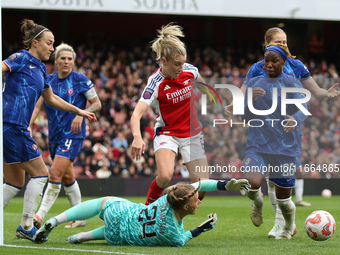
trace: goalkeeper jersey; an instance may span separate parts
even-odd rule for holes
[[[143,204],[139,204],[133,203],[125,199],[118,198],[109,200],[106,202],[100,214],[100,218],[104,219],[106,228],[104,234],[106,240],[109,244],[118,245],[154,246],[182,246],[188,241],[193,238],[190,231],[184,231],[183,220],[178,223],[175,216],[174,211],[167,202],[167,195],[164,195],[153,203],[147,206]]]
[[[167,201],[167,195],[164,195],[150,205],[138,204],[129,201],[125,199],[116,197],[109,200],[105,203],[102,210],[99,215],[105,222],[104,238],[110,245],[125,245],[148,246],[182,246],[193,237],[190,231],[184,231],[183,220],[178,223],[173,210]],[[217,188],[220,181],[212,180],[202,180],[199,191],[206,191],[225,190],[223,180],[220,184],[224,187]],[[191,184],[197,189],[199,182]]]

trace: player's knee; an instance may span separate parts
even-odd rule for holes
[[[64,173],[65,172],[60,169],[52,167],[50,170],[49,176],[49,180],[55,182],[60,182],[62,180]]]
[[[161,172],[158,174],[157,183],[157,184],[161,186],[162,187],[163,187],[167,186],[170,181],[171,181],[172,177],[173,174],[171,172],[171,174],[167,172]]]
[[[74,183],[75,179],[74,177],[66,174],[62,177],[62,182],[66,185],[72,185],[70,184]]]
[[[252,189],[259,189],[262,185],[262,179],[248,179]]]

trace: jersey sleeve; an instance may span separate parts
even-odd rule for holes
[[[202,179],[201,184],[199,191],[214,191],[218,190],[217,185],[218,181],[214,180],[203,180]],[[190,184],[195,187],[195,189],[199,186],[199,182],[195,182],[195,183]]]
[[[89,100],[97,96],[97,94],[94,88],[94,85],[90,79],[83,74],[76,73],[78,74],[78,81],[80,85],[80,89],[81,93],[83,93],[85,97]]]
[[[41,66],[40,67],[42,71],[42,74],[44,78],[44,90],[50,88],[49,75],[48,76],[45,64],[41,63]]]
[[[308,69],[301,61],[296,59],[296,66],[297,70],[299,70],[298,76],[296,77],[301,78],[301,82],[305,81],[306,80],[307,80],[312,77],[309,70]]]
[[[21,52],[16,52],[18,53],[14,53],[8,57],[8,58],[3,61],[8,68],[10,69],[9,72],[15,72],[22,68],[23,62],[23,53]]]
[[[149,78],[147,85],[145,88],[139,101],[141,101],[149,105],[153,102],[153,100],[157,98],[158,94],[158,84],[157,84],[155,79],[151,78]]]
[[[198,68],[190,64],[186,63],[185,63],[183,67],[183,71],[191,72],[194,76],[195,82],[198,79],[199,75],[199,73]]]
[[[186,231],[183,236],[184,242],[184,244],[183,245],[189,241],[193,238],[191,231]]]

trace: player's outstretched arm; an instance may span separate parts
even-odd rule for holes
[[[44,90],[42,94],[42,96],[47,104],[55,108],[65,111],[71,112],[83,117],[85,117],[90,121],[96,121],[96,117],[94,113],[88,112],[84,110],[82,110],[77,107],[73,105],[68,103],[58,96],[54,94],[51,87],[48,87],[50,88]]]
[[[236,191],[240,191],[243,196],[248,191],[251,186],[248,180],[246,179],[241,179],[237,180],[233,178],[229,181],[222,180],[216,181],[218,180],[203,180],[201,181],[201,185],[199,191],[208,191],[225,190]],[[199,183],[200,182],[196,182],[191,184],[192,185],[196,188],[198,187]]]
[[[191,233],[193,237],[197,237],[199,235],[203,232],[205,232],[213,229],[216,224],[217,220],[217,215],[216,213],[212,213],[206,216],[209,218],[197,227],[190,230]]]

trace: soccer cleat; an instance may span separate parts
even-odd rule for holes
[[[86,226],[86,222],[85,220],[81,220],[79,221],[72,221],[64,227],[67,228],[73,228],[80,227],[84,227]]]
[[[297,230],[296,226],[294,223],[294,227],[293,229],[295,230],[291,230],[284,227],[280,234],[275,238],[278,239],[290,239],[296,234]]]
[[[268,234],[268,237],[271,238],[276,238],[281,232],[283,230],[283,226],[278,222],[277,221],[274,225],[274,226]]]
[[[256,204],[254,200],[253,202],[251,212],[251,219],[254,225],[257,227],[261,226],[263,222],[263,216],[262,212],[263,204],[263,200],[261,204]]]
[[[79,240],[79,239],[78,235],[73,235],[69,237],[65,240],[69,243],[72,244],[76,244],[81,243]]]
[[[35,214],[33,219],[33,223],[36,228],[39,229],[40,229],[40,228],[42,224],[42,220],[39,215]]]
[[[33,242],[35,241],[34,238],[34,236],[37,230],[37,229],[34,225],[32,229],[27,231],[23,229],[21,225],[20,224],[16,231],[16,235],[18,238],[27,239]]]
[[[53,218],[51,218],[43,224],[41,228],[37,231],[34,237],[35,242],[39,244],[45,241],[49,234],[53,229],[53,228],[57,226],[57,219]]]
[[[309,207],[311,206],[311,203],[306,202],[301,200],[302,201],[296,201],[295,204],[296,206],[300,206]]]

